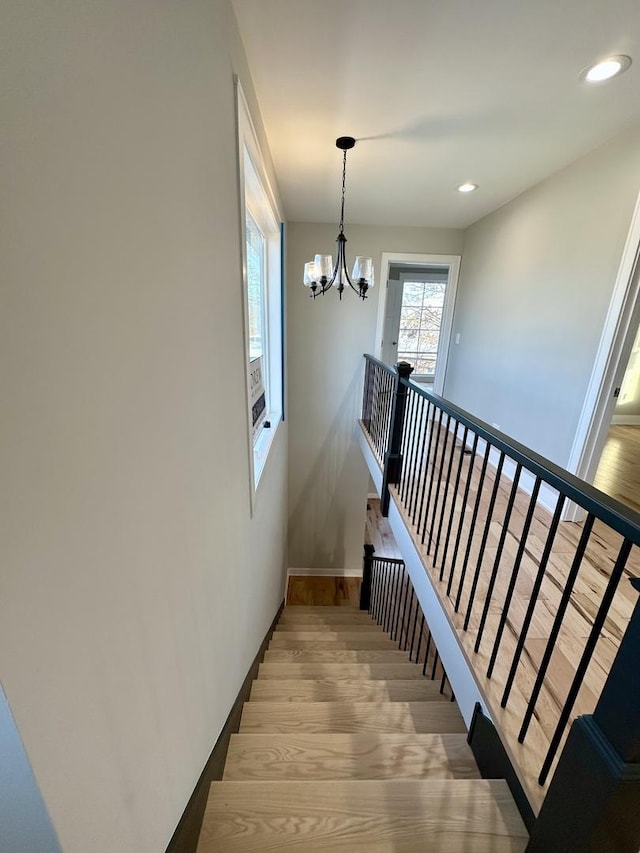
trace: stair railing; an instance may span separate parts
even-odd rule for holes
[[[549,785],[532,833],[528,853],[599,851],[636,853],[640,845],[640,619],[637,601],[622,637],[615,637],[610,608],[629,604],[629,595],[619,596],[621,583],[629,584],[629,557],[640,542],[640,515],[439,396],[410,381],[410,366],[403,362],[393,369],[367,354],[362,425],[383,474],[382,511],[386,515],[392,498],[421,545],[423,558],[440,588],[442,605],[459,624],[459,638],[487,682],[496,677],[496,663],[508,653],[512,656],[501,694],[499,708],[511,708],[514,688],[526,667],[534,672],[523,712],[512,708],[520,717],[517,741],[524,744],[533,724],[549,729],[548,746],[537,771],[539,786]],[[617,554],[612,566],[600,565],[588,575],[590,584],[595,574],[599,601],[595,612],[585,612],[584,600],[593,600],[593,589],[585,590],[584,560],[598,560],[598,542],[603,536],[614,544]],[[550,665],[559,640],[569,635],[574,653],[573,668],[564,696],[552,678]],[[587,513],[570,550],[557,561],[563,513],[571,500]],[[592,713],[575,715],[587,673],[603,682]],[[605,644],[616,657],[607,675],[596,664],[593,654]],[[588,628],[585,637],[575,636],[571,620],[576,611]],[[547,629],[534,641],[534,628],[542,613],[547,617]],[[550,611],[542,594],[551,589],[553,605]],[[528,585],[526,598],[520,595],[521,585]],[[617,623],[625,621],[625,614],[617,613]],[[556,702],[541,701],[550,694]]]
[[[410,661],[422,664],[422,674],[433,681],[440,680],[440,693],[450,695],[451,701],[455,700],[437,649],[403,559],[376,557],[373,545],[364,544],[363,575],[360,596],[360,609],[367,611],[393,640],[398,642],[398,649],[408,652]]]

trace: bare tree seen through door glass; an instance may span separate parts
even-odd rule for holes
[[[408,361],[414,368],[414,373],[420,375],[435,375],[438,346],[446,287],[446,282],[405,281],[403,289],[397,356],[399,361]]]

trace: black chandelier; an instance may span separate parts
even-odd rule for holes
[[[374,271],[371,257],[358,256],[355,261],[351,278],[348,273],[345,250],[346,238],[344,234],[344,213],[347,151],[355,147],[356,141],[353,137],[339,137],[336,141],[336,147],[343,151],[343,162],[341,208],[338,235],[336,239],[337,247],[337,256],[335,266],[331,255],[316,254],[313,261],[305,263],[303,284],[311,289],[310,296],[315,299],[317,295],[323,294],[335,285],[338,291],[340,299],[347,283],[363,299],[367,298],[367,292],[374,284]]]

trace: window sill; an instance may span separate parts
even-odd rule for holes
[[[282,421],[282,415],[273,412],[269,412],[266,419],[271,422],[271,427],[262,429],[260,434],[253,447],[254,490],[257,490],[264,470],[271,447],[273,445],[279,427]]]

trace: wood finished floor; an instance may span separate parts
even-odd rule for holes
[[[383,663],[342,663],[343,650],[333,648],[345,638],[374,638],[383,646],[391,641],[367,614],[350,607],[285,607],[266,654],[281,652],[280,644],[313,634],[322,661],[301,664],[273,661],[263,664],[243,710],[239,733],[231,737],[222,781],[212,784],[197,853],[261,853],[267,851],[378,853],[523,853],[528,835],[504,780],[482,780],[466,740],[465,726],[457,706],[441,694],[437,683],[422,676],[422,667],[405,652]],[[350,653],[369,654],[367,649]]]
[[[297,605],[312,606],[348,606],[355,607],[359,606],[360,584],[360,577],[314,576],[291,575],[288,581],[286,601],[287,606]]]
[[[513,513],[505,526],[506,512],[512,483],[503,477],[500,481],[484,547],[481,542],[496,474],[490,465],[479,499],[475,535],[469,540],[472,513],[478,493],[480,458],[472,468],[466,512],[462,513],[462,486],[455,496],[451,487],[442,517],[440,504],[421,514],[427,521],[427,535],[422,543],[422,528],[417,528],[421,508],[408,514],[406,506],[412,494],[420,495],[421,482],[401,484],[400,489],[392,488],[392,498],[408,523],[413,540],[438,591],[447,616],[457,632],[466,657],[477,674],[481,690],[504,737],[506,745],[534,807],[539,806],[546,791],[537,784],[537,776],[548,746],[621,544],[621,538],[599,522],[595,523],[551,660],[549,670],[524,744],[517,743],[517,736],[565,585],[583,525],[562,522],[555,538],[507,710],[500,709],[500,701],[549,530],[552,515],[540,506],[536,507],[500,646],[497,664],[490,680],[486,674],[530,499],[526,493],[518,489]],[[640,555],[634,546],[571,716],[593,711],[637,598],[627,578],[640,576]],[[501,546],[502,556],[486,615],[486,623],[479,653],[473,650],[489,587],[489,579]],[[478,581],[468,629],[464,631],[462,614],[467,612],[473,575],[478,572]],[[454,612],[466,547],[468,547],[467,573],[462,589],[459,612]],[[460,548],[454,565],[452,589],[446,592],[459,529]],[[440,527],[440,517],[447,519],[453,508],[452,532],[446,545],[447,522]],[[470,456],[463,456],[460,484],[465,484]],[[440,458],[436,453],[436,482],[440,468]],[[444,561],[445,565],[442,582],[439,575]],[[380,539],[389,536],[385,529]]]
[[[612,425],[609,430],[594,482],[597,488],[640,513],[640,426],[624,425]]]

